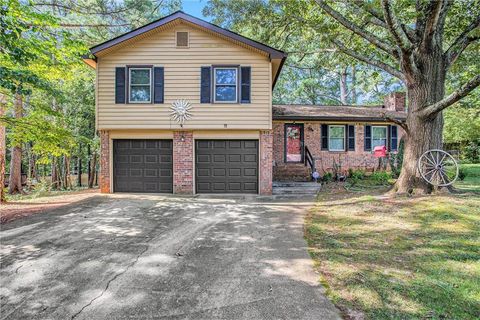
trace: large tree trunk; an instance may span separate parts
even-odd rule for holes
[[[77,186],[80,187],[82,186],[82,179],[81,181],[82,175],[82,158],[81,154],[82,148],[81,144],[79,144],[79,154],[77,160]]]
[[[34,143],[30,142],[27,144],[28,154],[28,170],[27,175],[28,183],[29,183],[28,187],[31,188],[32,184],[36,183],[38,180],[36,166],[36,157],[34,153],[33,152],[33,144]]]
[[[22,188],[21,173],[22,149],[21,144],[17,144],[12,148],[11,157],[10,167],[9,186],[9,194],[15,194],[23,192]],[[23,101],[21,95],[15,94],[14,109],[15,118],[18,119],[22,118],[23,114]]]
[[[345,67],[346,68],[342,69],[340,76],[340,100],[343,105],[347,105],[348,103],[348,99],[347,94],[348,96],[347,90],[348,92],[347,83],[347,68]]]
[[[427,184],[422,178],[417,168],[418,160],[424,152],[433,149],[442,149],[443,139],[443,115],[441,112],[430,118],[421,117],[417,113],[427,106],[439,101],[444,97],[445,89],[445,76],[446,72],[442,63],[437,62],[442,60],[436,55],[441,55],[441,48],[435,48],[436,52],[425,54],[418,60],[422,61],[419,69],[423,71],[421,75],[412,75],[407,82],[408,114],[406,122],[408,129],[405,138],[405,147],[403,165],[400,175],[396,183],[395,188],[398,193],[413,193],[411,192],[429,193],[433,190],[431,185]]]
[[[88,184],[88,188],[93,188],[95,182],[96,170],[96,161],[97,155],[96,157],[96,152],[93,152],[91,161],[90,162],[90,168],[89,170],[90,172]]]
[[[6,128],[4,123],[0,121],[0,204],[6,201],[4,189],[5,183],[5,176],[6,154]],[[2,94],[0,94],[0,117],[4,116],[6,112],[6,97]]]
[[[59,189],[60,184],[59,181],[59,176],[57,166],[57,159],[56,157],[52,157],[51,168],[51,187],[54,191],[55,190]]]
[[[357,102],[356,82],[356,65],[353,65],[352,67],[351,80],[351,104],[355,105]]]

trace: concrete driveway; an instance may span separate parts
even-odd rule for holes
[[[259,197],[187,197],[132,195],[97,196],[72,206],[18,220],[2,226],[0,282],[1,319],[284,319],[339,319],[339,312],[324,296],[306,249],[303,237],[303,214],[311,203],[298,200],[275,200]]]

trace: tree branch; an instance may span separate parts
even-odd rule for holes
[[[422,46],[429,46],[436,30],[440,19],[441,14],[445,8],[445,0],[437,0],[435,1],[431,1],[427,7],[426,13],[426,17],[422,37]]]
[[[384,42],[380,39],[371,33],[365,30],[356,24],[353,23],[347,19],[341,14],[325,3],[324,0],[315,0],[322,10],[323,10],[330,16],[337,21],[346,28],[361,37],[365,39],[378,48],[395,57],[399,57],[394,47]]]
[[[382,14],[371,7],[369,3],[363,0],[354,0],[354,5],[370,14],[370,15],[374,17],[374,19],[373,23],[377,25],[382,27],[387,28],[384,18]]]
[[[382,0],[381,2],[383,9],[386,23],[390,32],[394,38],[401,50],[405,53],[411,52],[413,46],[409,38],[403,28],[401,24],[398,20],[393,11],[393,9],[389,0]]]
[[[348,48],[341,42],[337,40],[333,40],[334,44],[338,47],[340,51],[352,57],[365,63],[381,69],[385,71],[395,77],[403,81],[404,79],[402,72],[390,65],[379,60],[370,58],[362,55],[357,52]]]
[[[461,99],[466,96],[476,88],[480,85],[480,75],[476,75],[466,83],[457,90],[448,96],[441,100],[425,108],[419,112],[419,116],[426,118],[431,117],[435,115],[443,110]]]
[[[410,130],[408,130],[408,126],[406,122],[406,121],[399,120],[394,118],[390,116],[385,113],[382,114],[384,115],[382,115],[384,119],[391,122],[396,124],[400,126],[407,132]]]
[[[480,15],[478,15],[471,23],[455,40],[450,46],[445,53],[445,57],[447,65],[448,66],[454,63],[455,61],[466,48],[471,43],[480,39],[480,36],[468,37],[469,33],[474,30],[480,27]]]

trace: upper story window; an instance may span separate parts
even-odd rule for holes
[[[144,68],[136,67],[129,69],[129,102],[136,103],[151,103],[151,68]]]
[[[214,70],[214,102],[237,103],[238,81],[238,69],[233,67],[215,67]]]
[[[387,146],[387,127],[385,126],[372,126],[372,149],[376,147],[377,146]]]
[[[327,128],[329,128],[329,141],[328,145],[329,147],[329,151],[344,151],[345,149],[345,126],[343,125],[331,125]]]
[[[185,31],[177,31],[176,34],[176,47],[179,48],[188,48],[189,46],[189,33]]]

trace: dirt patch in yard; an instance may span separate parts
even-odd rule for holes
[[[0,224],[4,224],[20,218],[44,212],[81,201],[99,194],[99,189],[85,189],[87,190],[77,191],[56,196],[47,196],[24,200],[11,201],[5,204],[0,204]]]

